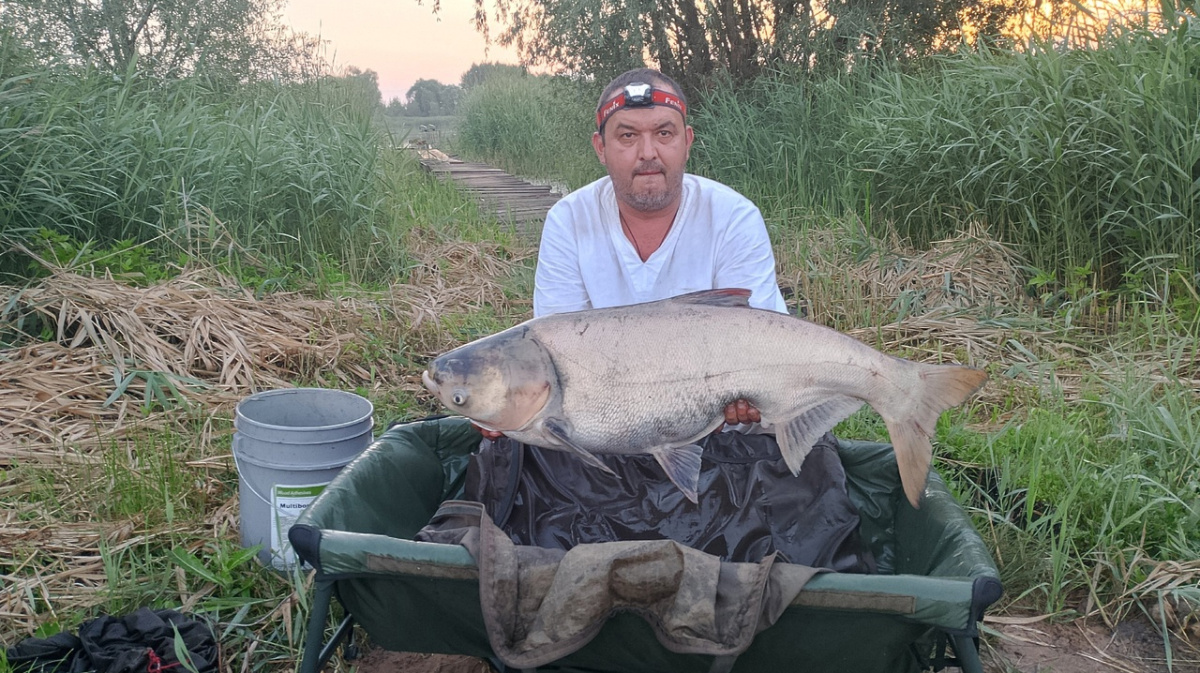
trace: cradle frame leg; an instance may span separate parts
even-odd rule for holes
[[[353,620],[352,616],[346,616],[328,643],[322,641],[331,606],[334,587],[332,581],[317,580],[315,584],[314,597],[306,634],[303,652],[298,673],[317,673],[326,664],[342,641],[352,632]]]

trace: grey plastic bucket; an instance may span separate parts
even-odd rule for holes
[[[287,540],[287,530],[306,507],[342,469],[372,442],[373,406],[369,400],[345,391],[314,388],[297,388],[267,391],[249,396],[237,404],[232,449],[239,476],[240,522],[242,546],[263,545],[258,557],[263,563],[286,570],[296,562]]]

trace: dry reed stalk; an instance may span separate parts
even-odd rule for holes
[[[357,338],[356,331],[368,318],[383,322],[378,308],[351,299],[315,301],[290,292],[259,298],[216,273],[192,271],[170,281],[139,289],[109,280],[59,271],[32,288],[11,291],[20,312],[40,315],[54,330],[55,342],[29,345],[0,352],[0,379],[8,384],[0,390],[0,463],[19,451],[29,460],[31,449],[61,456],[60,447],[94,445],[100,440],[124,434],[135,419],[147,424],[164,420],[163,415],[141,420],[145,399],[170,399],[211,409],[226,407],[246,394],[267,388],[288,387],[294,380],[318,376],[352,385],[363,381],[398,378],[395,369],[371,370],[349,347]],[[123,387],[124,395],[111,396]]]
[[[101,548],[111,555],[147,542],[153,535],[136,534],[133,522],[100,525],[94,522],[53,524],[36,527],[5,522],[3,536],[6,543],[0,551],[0,564],[12,564],[12,568],[7,574],[0,574],[0,614],[7,622],[2,632],[31,632],[46,617],[39,614],[37,602],[49,606],[68,606],[72,609],[91,607],[102,602],[108,589],[108,577]]]
[[[443,328],[443,319],[449,315],[463,315],[486,309],[502,322],[509,325],[532,316],[530,300],[514,298],[506,288],[511,279],[536,253],[533,247],[502,248],[498,243],[437,242],[415,236],[409,241],[415,256],[424,261],[413,269],[407,282],[394,284],[390,287],[390,307],[394,315],[408,326],[410,345],[423,356],[431,357],[462,343]],[[423,389],[418,379],[416,389]]]
[[[1094,584],[1105,567],[1110,571],[1117,586],[1124,587],[1122,593],[1101,604],[1094,604],[1089,600],[1086,617],[1100,616],[1111,629],[1141,608],[1157,628],[1166,628],[1194,652],[1200,653],[1200,560],[1175,560],[1161,561],[1149,557],[1138,548],[1128,560],[1118,557],[1115,563],[1110,562],[1096,566]]]

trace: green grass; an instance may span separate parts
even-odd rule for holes
[[[573,190],[605,175],[592,149],[590,139],[594,129],[594,112],[600,89],[593,86],[554,78],[530,77],[494,77],[466,92],[459,102],[456,147],[464,156],[494,164],[516,175],[561,181]]]
[[[1111,571],[1136,550],[1151,558],[1185,560],[1200,557],[1200,483],[1195,479],[1200,463],[1195,391],[1179,382],[1149,383],[1136,378],[1130,369],[1125,376],[1097,383],[1098,394],[1076,402],[1047,397],[995,431],[981,435],[959,424],[939,427],[940,454],[946,462],[944,469],[961,500],[974,512],[978,528],[989,538],[1012,601],[1049,613],[1082,609],[1079,602],[1089,594],[1103,602],[1127,589]]]

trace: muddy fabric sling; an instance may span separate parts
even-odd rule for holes
[[[818,569],[775,562],[775,553],[756,563],[729,563],[666,539],[577,545],[568,551],[514,545],[509,536],[494,525],[479,502],[446,501],[416,539],[424,541],[466,546],[478,564],[482,613],[491,647],[504,664],[520,669],[534,668],[569,656],[593,639],[611,616],[621,611],[637,613],[647,620],[660,644],[676,653],[713,655],[731,664],[736,656],[748,648],[757,633],[774,623]]]

